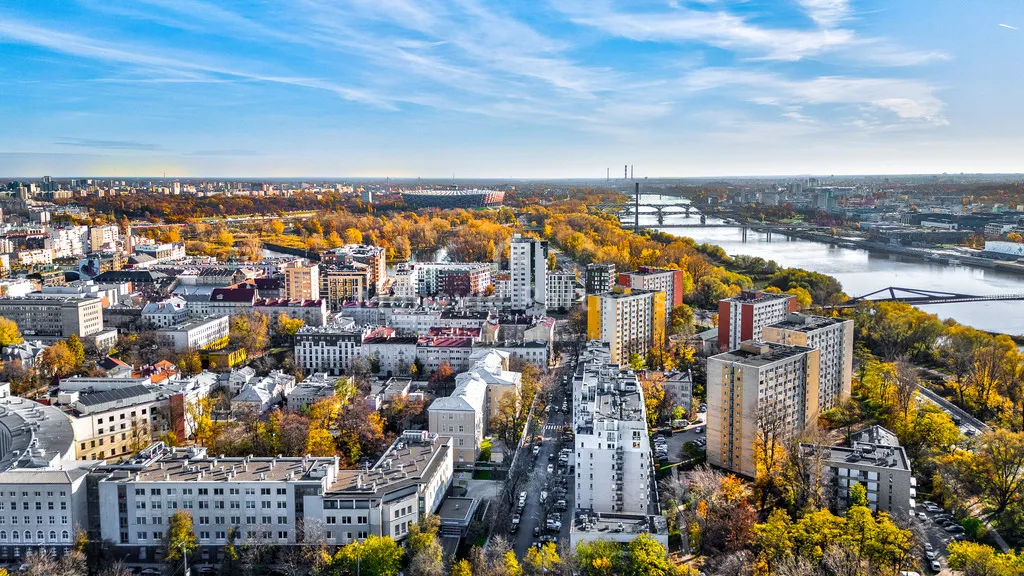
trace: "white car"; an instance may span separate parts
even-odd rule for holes
[[[554,469],[554,465],[552,464],[548,464],[547,467],[547,473],[549,474],[553,473]]]
[[[924,545],[924,549],[929,552],[934,550],[934,549],[931,543],[927,543],[927,541]]]
[[[937,572],[935,573],[941,572],[942,568],[940,562],[936,559],[937,560],[932,560],[930,566],[932,571]]]
[[[936,551],[932,550],[926,552],[926,557],[930,560],[936,560],[936,559],[938,555]]]

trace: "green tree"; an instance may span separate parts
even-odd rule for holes
[[[168,529],[164,540],[166,562],[173,563],[182,562],[183,558],[192,556],[198,549],[198,543],[193,528],[193,519],[188,511],[180,510],[171,515],[168,521]]]
[[[15,322],[6,318],[0,317],[0,346],[5,347],[7,346],[21,344],[23,339],[18,326]]]
[[[335,574],[343,570],[350,574],[354,574],[358,570],[361,576],[397,576],[400,569],[403,556],[402,548],[393,540],[389,537],[382,537],[371,535],[364,540],[353,542],[340,548],[333,558],[330,566]]]

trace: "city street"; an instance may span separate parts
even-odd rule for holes
[[[541,448],[536,458],[531,455],[532,448],[524,448],[530,461],[530,468],[528,474],[528,482],[523,490],[527,491],[527,502],[521,517],[521,524],[518,533],[513,536],[513,548],[520,559],[524,556],[529,547],[546,535],[556,536],[560,541],[568,540],[574,500],[572,479],[558,463],[559,450],[564,447],[572,448],[571,444],[562,445],[559,439],[561,428],[571,421],[571,405],[568,414],[552,409],[546,416],[543,427]],[[552,493],[559,480],[565,480],[566,496],[566,511],[559,513],[552,510],[555,500]],[[546,532],[545,521],[549,514],[557,514],[562,522],[561,530],[557,534]],[[560,386],[562,376],[570,374],[570,367],[566,365],[556,370],[555,375]],[[560,387],[561,392],[556,394],[551,403],[561,408],[565,388]],[[540,503],[541,492],[548,492],[549,496],[545,506]],[[553,472],[549,474],[546,467],[552,464]],[[534,528],[538,528],[538,535],[534,536]]]

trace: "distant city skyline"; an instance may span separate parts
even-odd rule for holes
[[[287,8],[256,3],[191,0],[42,0],[0,7],[0,174],[20,175],[212,178],[414,178],[585,179],[621,178],[624,163],[634,165],[636,178],[1024,172],[1024,119],[1016,110],[1024,79],[1013,72],[1023,42],[1024,4],[861,0],[651,0],[545,0],[535,3],[414,0],[304,0]]]

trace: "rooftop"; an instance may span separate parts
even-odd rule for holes
[[[654,515],[650,516],[627,514],[577,514],[572,526],[572,532],[579,533],[588,533],[611,534],[617,533],[634,534],[648,533],[657,534],[667,534],[668,530],[666,521],[664,517]]]
[[[0,399],[0,426],[10,438],[10,444],[0,456],[0,470],[4,471],[19,467],[38,468],[50,466],[64,458],[74,459],[74,433],[71,422],[59,409],[22,398],[7,396]]]
[[[375,496],[417,483],[421,480],[432,475],[443,464],[446,457],[450,457],[451,447],[451,438],[432,435],[425,432],[407,431],[400,436],[377,462],[368,470],[342,470],[328,490],[328,496],[345,497],[358,495]]]
[[[738,349],[710,357],[721,362],[734,362],[749,366],[763,366],[786,359],[799,356],[813,350],[813,348],[798,346],[790,346],[764,342],[749,340],[741,343]]]
[[[850,322],[850,320],[797,313],[789,313],[785,320],[771,325],[772,328],[777,328],[802,332],[810,332],[825,327]]]
[[[794,296],[789,294],[782,294],[750,290],[743,290],[741,294],[735,297],[722,300],[724,302],[749,303],[765,302],[775,300],[794,298]]]
[[[186,448],[169,448],[158,442],[116,468],[131,469],[135,474],[125,477],[109,476],[101,481],[176,482],[197,482],[305,481],[321,481],[325,475],[330,475],[328,469],[337,467],[337,458],[289,457],[207,457],[205,449],[192,447]]]

